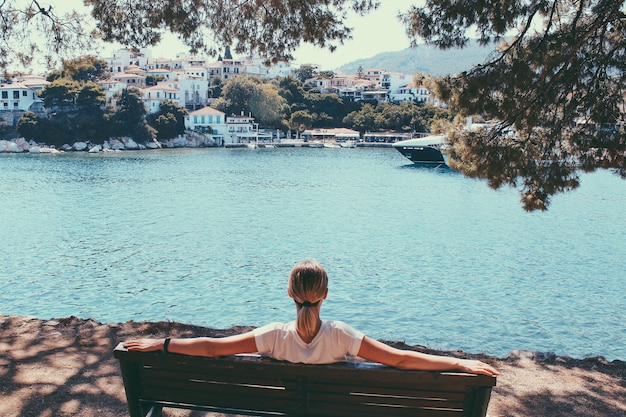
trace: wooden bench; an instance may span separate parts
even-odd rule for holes
[[[355,417],[378,416],[484,417],[496,378],[482,375],[441,372],[407,371],[367,362],[345,362],[329,365],[308,365],[283,362],[256,355],[240,355],[218,358],[196,357],[156,352],[145,353],[127,351],[120,343],[113,354],[119,360],[131,417],[161,416],[161,410],[168,407],[230,414],[256,416],[312,416]]]

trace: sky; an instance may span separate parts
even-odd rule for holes
[[[419,0],[383,0],[379,8],[363,17],[355,13],[349,14],[346,22],[348,26],[353,27],[353,39],[340,46],[332,53],[326,49],[317,48],[307,44],[300,47],[294,54],[294,64],[318,64],[323,69],[335,69],[345,64],[361,58],[367,58],[382,52],[396,51],[407,48],[410,43],[403,26],[397,18],[398,12],[406,12],[411,5],[423,3]],[[166,35],[162,43],[152,48],[152,56],[156,58],[162,57],[167,58],[174,57],[178,53],[186,51],[185,46],[172,35]],[[82,0],[65,0],[61,2],[52,2],[61,12],[74,9],[85,12]],[[102,52],[103,56],[113,52],[114,48],[107,45]]]

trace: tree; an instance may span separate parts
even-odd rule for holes
[[[343,24],[344,15],[349,8],[362,14],[376,7],[376,0],[342,0],[338,1],[316,0],[301,2],[231,0],[227,2],[220,0],[161,0],[145,1],[113,0],[86,0],[93,8],[92,14],[98,21],[98,30],[106,41],[118,42],[135,48],[157,44],[161,38],[161,29],[166,28],[190,46],[191,52],[205,51],[215,57],[219,49],[227,47],[237,53],[250,53],[263,57],[269,61],[290,60],[293,52],[302,41],[332,50],[351,37],[351,29]],[[216,44],[208,45],[206,39],[214,39]],[[119,13],[130,9],[134,13]]]
[[[73,59],[67,60],[63,62],[63,72],[65,76],[80,82],[95,82],[109,78],[108,66],[106,62],[94,56],[86,55]]]
[[[311,127],[312,119],[311,115],[308,111],[300,110],[293,113],[290,118],[289,124],[290,128],[296,131],[299,139],[300,133]]]
[[[272,84],[256,78],[250,77],[239,76],[228,79],[225,84],[222,91],[222,96],[214,102],[213,106],[227,114],[251,113],[260,123],[268,125],[276,125],[283,117],[285,105],[285,99],[279,95],[278,89]]]
[[[82,83],[78,89],[76,97],[76,104],[84,109],[90,107],[95,108],[99,108],[105,104],[106,100],[106,94],[101,86],[91,81]]]
[[[184,133],[185,129],[184,123],[185,117],[189,112],[184,108],[171,101],[167,100],[161,103],[159,112],[147,116],[147,120],[149,125],[156,130],[157,139],[168,139],[176,137]]]
[[[123,90],[117,102],[117,107],[115,111],[111,116],[112,128],[112,134],[119,136],[129,136],[138,141],[147,141],[154,140],[156,133],[154,128],[150,127],[145,119],[146,113],[146,109],[141,99],[141,92],[133,88],[128,88]]]
[[[65,78],[59,78],[46,85],[41,95],[45,107],[49,109],[72,107],[76,105],[77,96],[80,89],[80,85],[78,82]]]
[[[61,14],[57,12],[57,8],[48,2],[32,0],[3,0],[0,6],[0,70],[6,71],[11,64],[19,63],[24,68],[30,67],[35,59],[39,59],[50,68],[54,67],[61,58],[75,56],[76,51],[83,51],[92,48],[97,37],[88,26],[89,19],[84,15],[74,11]]]
[[[38,129],[39,120],[36,114],[31,112],[25,112],[21,117],[18,122],[16,127],[19,134],[25,138],[31,140],[40,140],[39,132],[40,133],[39,127]]]
[[[317,74],[318,76],[318,72],[313,66],[309,65],[302,65],[302,66],[294,71],[294,76],[302,83],[311,78],[314,78]]]
[[[285,99],[279,95],[278,88],[274,85],[270,83],[265,83],[255,90],[255,94],[250,99],[250,110],[260,124],[271,126],[277,125],[283,117],[286,104]]]
[[[354,129],[362,133],[370,131],[376,130],[376,114],[374,106],[368,103],[369,104],[365,104],[361,110],[352,112],[345,117],[343,121]]]
[[[491,187],[498,188],[504,185],[521,186],[521,200],[525,210],[547,210],[552,195],[579,187],[579,170],[593,171],[598,168],[610,168],[626,179],[625,93],[626,89],[626,19],[624,2],[612,0],[507,0],[496,2],[474,2],[472,6],[441,0],[426,0],[424,7],[413,7],[402,19],[414,40],[421,36],[426,42],[443,48],[462,47],[467,44],[469,30],[475,30],[482,44],[504,41],[490,60],[463,73],[436,81],[437,93],[456,110],[466,115],[479,114],[496,121],[490,128],[478,131],[456,130],[450,134],[452,148],[451,165],[470,177],[486,179]]]

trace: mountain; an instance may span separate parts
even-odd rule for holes
[[[472,39],[466,48],[460,49],[441,50],[436,47],[422,44],[415,47],[393,52],[380,53],[371,57],[353,61],[337,69],[345,73],[356,73],[360,65],[363,69],[374,68],[380,68],[391,71],[413,74],[420,71],[436,76],[440,76],[457,73],[467,70],[478,64],[484,63],[490,53],[494,51],[494,46],[482,46]]]

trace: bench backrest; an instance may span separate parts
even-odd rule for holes
[[[256,416],[272,415],[353,417],[379,416],[485,417],[491,391],[496,382],[495,378],[481,375],[401,370],[367,362],[346,362],[330,365],[306,365],[283,362],[256,355],[240,355],[218,358],[195,357],[173,354],[129,352],[119,344],[113,355],[119,359],[130,411],[132,417],[143,417],[152,406],[175,407]]]

